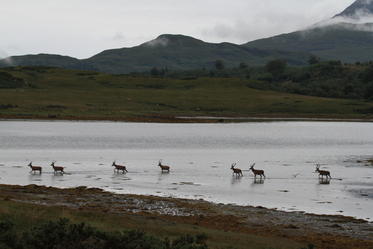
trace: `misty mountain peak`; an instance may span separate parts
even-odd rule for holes
[[[183,47],[191,46],[195,46],[195,45],[203,43],[203,41],[188,36],[175,34],[165,34],[161,35],[155,39],[148,42],[142,45],[155,48],[173,46],[185,46]]]
[[[342,12],[339,14],[335,16],[335,18],[340,17],[344,18],[359,19],[370,16],[373,16],[373,0],[357,0]]]

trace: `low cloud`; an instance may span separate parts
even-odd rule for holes
[[[4,51],[0,50],[0,58],[1,62],[6,64],[10,66],[14,65],[14,62],[11,56],[10,58],[9,55]]]
[[[155,39],[144,44],[145,46],[152,47],[152,48],[155,47],[166,47],[168,45],[169,41],[167,38],[163,37],[158,37],[160,38]]]
[[[125,41],[126,39],[126,37],[122,34],[124,33],[118,32],[112,37],[112,40],[117,41]]]

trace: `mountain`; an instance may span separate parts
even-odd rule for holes
[[[334,18],[339,17],[343,17],[355,19],[359,19],[364,16],[368,16],[373,15],[373,1],[371,0],[357,0],[351,5],[342,12],[334,17]]]
[[[316,24],[307,29],[290,33],[250,42],[244,45],[249,48],[266,49],[272,49],[291,52],[306,52],[316,55],[325,60],[341,60],[345,62],[369,61],[373,60],[373,23],[365,22],[373,19],[373,0],[357,0],[342,12],[330,19]]]
[[[369,30],[373,30],[373,24],[362,24],[338,23],[332,25],[317,27],[305,30],[277,36],[265,39],[262,39],[247,43],[245,46],[251,48],[264,49],[273,49],[291,52],[305,52],[316,55],[325,60],[340,60],[352,63],[359,61],[369,61],[373,59],[373,33]]]
[[[137,71],[148,71],[153,67],[157,67],[168,68],[174,70],[183,70],[207,68],[212,68],[216,60],[223,60],[226,66],[231,67],[236,66],[241,62],[245,62],[251,65],[258,65],[263,64],[267,61],[276,58],[286,58],[293,64],[301,64],[305,62],[309,55],[301,53],[274,51],[270,49],[263,50],[255,48],[250,48],[230,43],[208,43],[191,37],[180,35],[162,35],[155,39],[136,47],[108,50],[83,61],[88,65],[95,68],[99,71],[111,73],[123,73]]]
[[[261,65],[272,59],[281,58],[286,59],[290,64],[297,65],[304,64],[310,55],[302,52],[296,52],[278,51],[270,49],[263,49],[251,48],[230,43],[208,43],[188,36],[167,34],[162,35],[155,39],[135,47],[106,50],[90,58],[82,60],[64,56],[42,54],[11,57],[4,60],[0,60],[0,66],[34,66],[38,65],[59,67],[71,69],[84,69],[116,74],[150,71],[152,67],[167,68],[171,70],[185,70],[207,68],[213,68],[216,60],[223,60],[227,67],[238,66],[239,62],[244,62],[250,65]]]
[[[229,43],[208,43],[191,37],[180,35],[162,35],[153,40],[135,47],[106,50],[90,58],[82,60],[65,56],[41,54],[12,57],[0,60],[0,68],[12,65],[33,66],[38,65],[60,67],[72,69],[79,69],[94,70],[109,73],[118,74],[148,71],[155,67],[173,70],[185,70],[207,68],[212,68],[216,60],[223,60],[227,67],[237,66],[241,61],[251,65],[262,65],[273,59],[283,59],[292,65],[301,65],[306,63],[310,55],[316,55],[325,60],[341,60],[346,62],[369,61],[373,60],[373,0],[357,0],[342,12],[326,21],[321,22],[303,30],[254,41],[241,45]]]

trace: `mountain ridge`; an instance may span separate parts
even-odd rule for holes
[[[303,30],[256,40],[240,45],[228,42],[214,43],[205,42],[196,38],[179,34],[163,34],[152,40],[133,47],[112,49],[105,50],[89,58],[80,60],[72,57],[46,54],[18,56],[10,57],[6,59],[0,60],[0,67],[12,66],[53,66],[74,69],[92,70],[115,74],[149,71],[154,67],[165,68],[172,70],[189,70],[207,68],[213,68],[216,60],[223,60],[227,67],[234,67],[243,62],[251,66],[262,65],[273,59],[282,59],[293,65],[305,65],[311,55],[315,55],[324,60],[339,60],[351,63],[359,61],[369,61],[373,59],[373,23],[360,23],[348,22],[350,20],[362,17],[373,12],[373,0],[357,0],[343,11],[326,22],[322,22]]]

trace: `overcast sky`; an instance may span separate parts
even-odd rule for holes
[[[340,12],[355,0],[184,0],[1,0],[0,17],[0,57],[11,55],[46,53],[62,54],[80,58],[87,58],[105,49],[134,46],[152,39],[161,34],[182,34],[192,36],[210,42],[225,42],[244,43],[248,41],[304,28],[314,23],[328,18]]]

